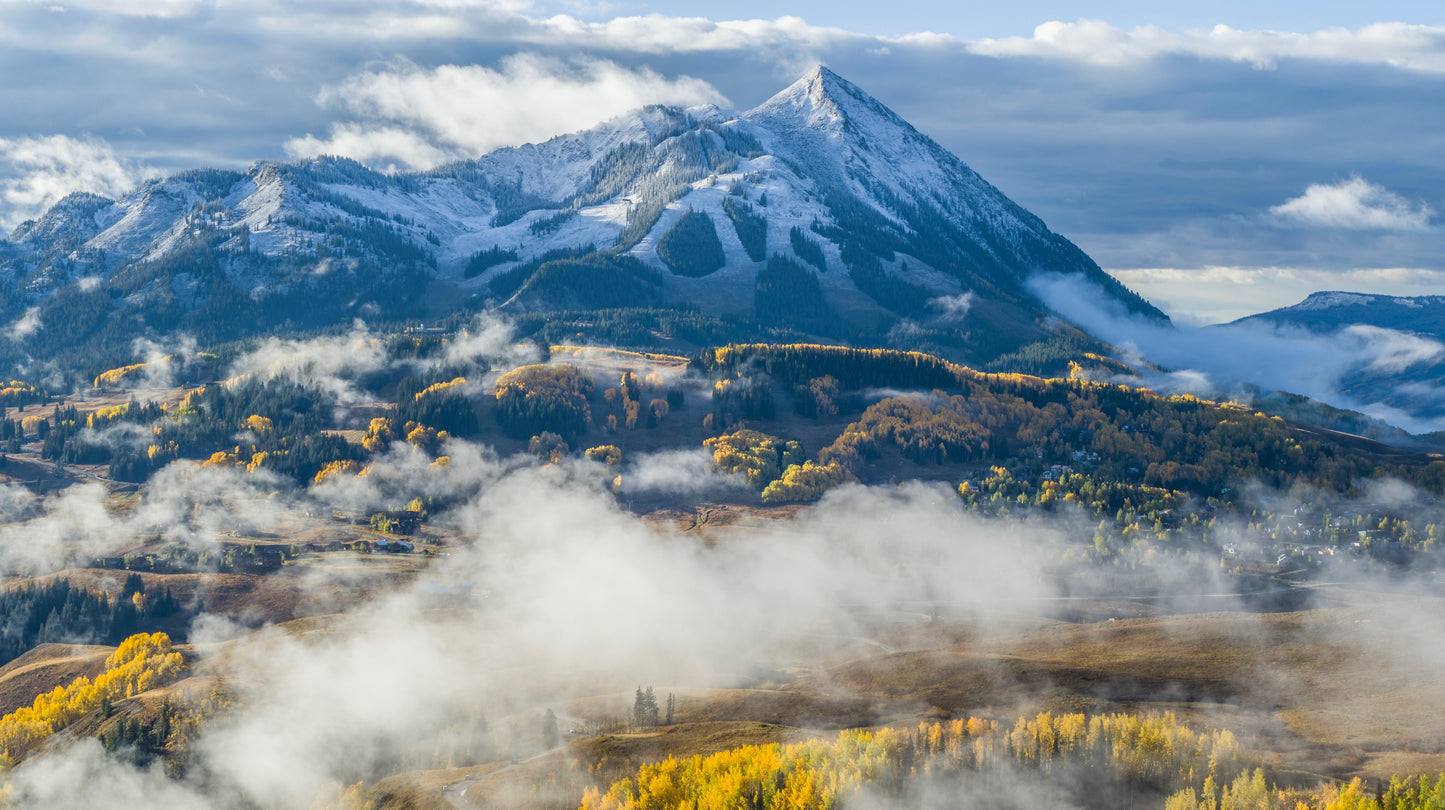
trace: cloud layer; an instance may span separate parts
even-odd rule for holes
[[[36,217],[69,193],[86,192],[115,198],[130,190],[141,181],[157,175],[155,171],[117,154],[110,144],[93,137],[57,134],[39,137],[0,138],[0,212],[0,229],[9,230],[23,220]]]
[[[1030,286],[1045,303],[1098,337],[1171,371],[1145,375],[1144,386],[1171,393],[1187,393],[1214,398],[1253,399],[1247,388],[1301,394],[1337,407],[1362,412],[1416,434],[1445,430],[1445,419],[1415,418],[1391,403],[1410,391],[1403,385],[1394,390],[1384,381],[1363,395],[1349,392],[1349,383],[1362,371],[1396,373],[1445,361],[1445,346],[1435,340],[1403,332],[1358,324],[1327,334],[1316,334],[1303,329],[1252,321],[1206,328],[1160,324],[1129,315],[1086,283],[1074,278],[1054,276],[1035,279]]]
[[[1207,30],[1194,30],[1178,33],[1147,25],[1125,31],[1102,20],[1080,19],[1074,22],[1050,21],[1037,26],[1031,37],[1012,37],[981,40],[967,44],[970,52],[997,57],[1033,56],[1066,59],[1107,66],[1121,66],[1169,55],[1242,62],[1261,69],[1275,68],[1283,60],[1303,60],[1388,66],[1429,73],[1445,73],[1445,27],[1392,22],[1365,26],[1355,30],[1332,28],[1309,33],[1241,30],[1222,24]]]
[[[317,103],[350,115],[353,120],[333,124],[325,140],[309,135],[287,141],[286,151],[294,157],[336,153],[375,165],[425,170],[448,160],[474,158],[500,147],[540,141],[557,134],[579,130],[647,104],[687,106],[729,103],[725,97],[705,81],[686,76],[669,79],[648,68],[631,69],[605,59],[557,60],[533,54],[520,54],[504,58],[496,69],[475,65],[443,65],[429,70],[407,63],[357,74],[321,91]]]

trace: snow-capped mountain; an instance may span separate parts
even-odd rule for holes
[[[1408,415],[1429,420],[1445,419],[1445,295],[1423,296],[1394,296],[1333,291],[1315,292],[1296,305],[1249,316],[1234,323],[1267,323],[1300,329],[1319,334],[1336,334],[1389,348],[1374,361],[1341,379],[1341,389],[1363,402],[1377,401]]]
[[[1298,304],[1243,318],[1240,322],[1261,321],[1297,326],[1318,332],[1327,332],[1354,325],[1363,325],[1409,333],[1445,341],[1445,295],[1423,296],[1394,296],[1333,291],[1315,292]]]
[[[346,159],[323,158],[292,164],[261,163],[247,171],[195,170],[148,184],[119,200],[74,194],[0,243],[0,314],[11,324],[24,320],[28,351],[43,354],[180,331],[217,342],[281,325],[314,326],[361,316],[394,319],[464,307],[498,306],[511,311],[681,306],[814,332],[887,333],[899,324],[1001,353],[1066,329],[1023,285],[1043,272],[1082,275],[1136,313],[1165,317],[1097,267],[1089,257],[876,100],[826,68],[818,68],[764,103],[740,115],[712,108],[648,107],[587,130],[418,174],[383,175]]]

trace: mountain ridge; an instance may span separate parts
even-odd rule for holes
[[[583,131],[496,151],[425,173],[386,175],[344,158],[322,157],[291,163],[257,163],[247,170],[197,169],[149,182],[118,200],[72,194],[0,243],[0,315],[13,324],[33,311],[38,326],[23,341],[26,358],[89,345],[123,321],[141,335],[158,339],[195,326],[190,310],[223,299],[243,311],[245,323],[209,331],[207,339],[232,339],[283,325],[320,326],[357,317],[398,319],[444,315],[448,306],[538,312],[607,306],[696,308],[730,318],[763,319],[760,326],[804,326],[766,320],[794,308],[820,314],[806,328],[835,328],[834,339],[898,340],[898,325],[979,361],[1066,334],[1079,339],[1023,283],[1039,273],[1081,274],[1131,311],[1165,321],[1167,317],[1101,270],[1088,256],[865,91],[821,65],[760,105],[738,114],[709,107],[646,106]],[[44,335],[65,322],[69,337],[55,346]],[[972,331],[959,327],[960,300],[966,302]],[[546,258],[566,253],[570,264],[547,266]],[[267,309],[282,301],[285,318]]]
[[[1354,324],[1364,324],[1422,335],[1445,340],[1445,295],[1406,296],[1336,291],[1319,291],[1310,294],[1299,303],[1238,319],[1232,323],[1269,322],[1298,326],[1316,331],[1334,329]]]
[[[1392,350],[1341,379],[1341,389],[1363,401],[1377,400],[1404,413],[1429,419],[1445,418],[1445,326],[1445,295],[1404,296],[1319,290],[1297,304],[1241,318],[1229,325],[1262,324],[1297,329],[1320,335],[1338,333],[1360,340],[1374,340],[1389,344]]]

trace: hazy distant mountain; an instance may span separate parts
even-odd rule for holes
[[[910,334],[932,334],[982,356],[995,355],[1068,331],[1023,284],[1038,273],[1083,275],[1134,313],[1165,317],[1101,270],[1088,256],[870,96],[825,68],[819,68],[753,110],[736,115],[713,108],[648,107],[587,130],[418,174],[383,175],[346,159],[324,158],[293,164],[258,164],[247,171],[196,170],[151,183],[118,200],[74,194],[0,243],[0,311],[25,354],[47,358],[69,353],[123,360],[137,335],[191,334],[205,345],[283,326],[314,327],[361,317],[392,320],[489,305],[515,312],[641,307],[693,307],[770,326],[839,337],[888,334],[907,319]]]
[[[1341,390],[1363,401],[1377,401],[1418,418],[1435,419],[1445,417],[1445,340],[1445,296],[1422,296],[1408,297],[1328,291],[1314,293],[1298,304],[1239,319],[1236,324],[1267,323],[1303,329],[1322,334],[1343,332],[1362,340],[1376,341],[1389,348],[1376,361],[1341,380]]]
[[[1400,331],[1445,340],[1445,295],[1405,297],[1332,291],[1315,292],[1298,304],[1247,317],[1236,322],[1265,321],[1302,327],[1317,332],[1326,332],[1356,324],[1361,324]]]

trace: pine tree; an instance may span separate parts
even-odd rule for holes
[[[560,743],[560,737],[558,728],[557,719],[553,711],[549,708],[544,715],[543,722],[542,734],[544,746],[549,749],[556,748]]]
[[[644,692],[646,726],[654,727],[659,725],[660,717],[659,707],[653,689],[650,685]]]

